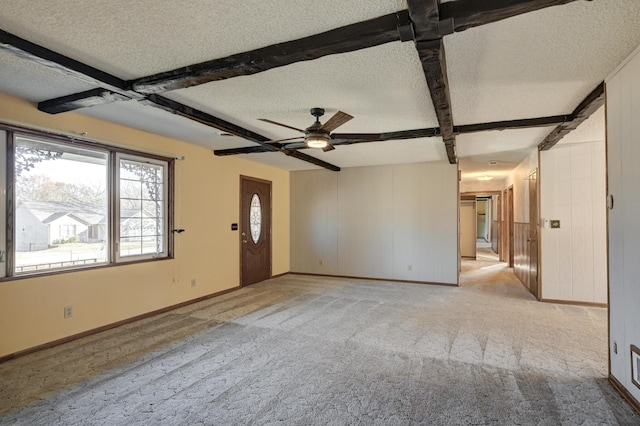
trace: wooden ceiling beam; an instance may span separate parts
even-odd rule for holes
[[[112,102],[118,100],[142,99],[145,97],[129,90],[127,82],[117,77],[76,60],[26,40],[0,29],[0,49],[9,52],[15,56],[47,68],[64,75],[72,77],[93,85],[102,87],[42,102],[41,110],[52,114],[90,106]]]
[[[264,71],[298,62],[317,59],[324,56],[355,51],[408,38],[410,23],[407,11],[401,11],[396,13],[349,25],[307,37],[217,59],[141,78],[130,82],[132,89],[140,93],[159,93],[193,86],[234,77],[259,73]]]
[[[571,115],[571,119],[556,127],[538,146],[539,151],[549,150],[559,142],[562,138],[575,129],[586,120],[601,107],[605,104],[605,83],[602,82],[578,105]]]
[[[513,130],[540,127],[545,127],[556,124],[568,123],[576,118],[573,114],[552,116],[482,123],[454,126],[453,131],[454,135],[491,131]],[[440,128],[436,127],[381,133],[331,133],[331,143],[336,146],[397,140],[437,137],[441,136]],[[214,150],[214,154],[219,156],[271,152],[275,150],[266,145]],[[280,144],[267,144],[281,150],[286,147],[286,143]]]
[[[526,119],[520,119],[485,123],[464,125],[454,126],[454,135],[487,131],[499,131],[511,129],[517,129],[543,127],[554,125],[567,122],[572,119],[572,115],[557,115],[559,116],[554,116]]]
[[[215,156],[224,156],[244,154],[260,153],[273,152],[272,148],[262,145],[258,145],[256,146],[252,146],[235,148],[221,149],[217,149],[213,151]]]
[[[110,102],[131,100],[132,98],[110,90],[99,87],[94,89],[45,101],[39,102],[37,108],[41,111],[51,114],[56,114],[73,110],[111,103]]]
[[[433,103],[440,128],[448,159],[451,164],[457,164],[455,135],[453,131],[453,120],[444,47],[440,34],[439,0],[407,0],[409,13],[413,26],[416,47]]]
[[[271,139],[214,116],[161,96],[155,94],[146,96],[128,90],[128,83],[100,70],[93,68],[75,60],[6,32],[0,29],[0,49],[7,50],[15,55],[66,75],[107,88],[102,87],[40,103],[39,109],[52,113],[62,112],[78,106],[91,106],[124,99],[135,99],[141,102],[184,117],[249,140],[260,144],[270,150],[279,152],[281,148],[264,143]],[[301,153],[284,152],[290,156],[335,171],[340,171],[339,167],[311,156]]]
[[[260,144],[270,141],[270,139],[264,136],[241,127],[212,115],[188,106],[184,104],[159,95],[149,95],[146,101],[141,102],[144,104],[155,107],[163,110],[189,119],[200,123],[248,140]]]
[[[287,155],[328,169],[334,171],[340,171],[340,168],[334,165],[305,154],[286,151],[282,151],[280,145],[276,144],[271,145],[267,143],[271,139],[209,114],[159,95],[151,94],[144,103],[201,123],[202,124],[224,131],[251,141],[260,144],[259,148],[263,148],[271,152],[283,152]]]
[[[284,150],[285,155],[305,161],[316,165],[332,171],[338,172],[341,170],[340,167],[334,165],[322,160],[304,153],[300,152],[296,150]]]
[[[117,92],[124,91],[128,89],[126,81],[100,70],[36,44],[9,33],[0,29],[0,49],[7,51],[18,57],[25,59],[30,62],[38,64],[54,70],[65,75],[73,77],[95,85],[102,85]]]
[[[441,4],[439,9],[441,21],[446,22],[450,20],[452,24],[451,29],[452,32],[459,32],[467,29],[492,23],[522,14],[531,12],[553,6],[568,4],[578,0],[468,0],[457,0]]]

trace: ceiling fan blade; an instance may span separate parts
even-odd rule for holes
[[[328,120],[321,126],[321,129],[330,132],[354,118],[354,117],[341,111],[338,111]]]
[[[288,125],[271,120],[267,119],[258,119],[261,121],[276,125],[294,130],[304,133],[305,131]]]
[[[286,144],[284,148],[287,149],[300,149],[305,148],[307,147],[305,143],[303,142],[296,142],[294,143]]]
[[[328,143],[326,147],[322,148],[323,151],[326,152],[330,151],[335,149],[334,145],[333,145],[330,143]]]
[[[279,143],[283,142],[296,140],[304,138],[301,136],[299,136],[297,137],[283,139],[275,140],[264,142],[266,144],[272,144]]]

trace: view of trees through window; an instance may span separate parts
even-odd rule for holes
[[[163,231],[165,227],[164,188],[163,180],[164,166],[121,158],[119,175],[120,187],[120,242],[119,253],[121,257],[165,252]]]
[[[107,152],[93,151],[16,137],[14,151],[15,164],[14,168],[15,190],[14,208],[15,224],[14,236],[15,254],[15,272],[20,272],[108,262],[109,255]]]
[[[2,271],[8,276],[37,272],[166,257],[170,254],[168,233],[169,221],[168,217],[169,207],[168,186],[171,162],[164,158],[82,141],[15,134],[13,138],[13,150],[8,144],[1,149],[14,159],[6,164],[13,169],[13,191],[8,191],[6,201],[9,207],[6,246],[12,268]]]

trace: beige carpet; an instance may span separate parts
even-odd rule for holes
[[[640,424],[640,419],[607,382],[607,311],[603,309],[537,303],[502,263],[464,261],[462,288],[290,275],[84,339],[0,364],[0,425],[186,425],[341,424],[526,425],[616,425]]]

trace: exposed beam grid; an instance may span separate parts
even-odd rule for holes
[[[192,65],[126,82],[108,74],[97,79],[114,86],[106,88],[134,89],[140,93],[158,93],[238,76],[253,74],[301,61],[316,59],[326,55],[349,52],[394,41],[408,41],[415,37],[416,41],[434,40],[451,33],[494,22],[521,14],[552,6],[565,4],[578,0],[485,0],[481,2],[474,0],[459,0],[438,5],[439,1],[429,0],[425,3],[415,2],[417,10],[410,20],[408,10],[403,10],[366,21],[345,26],[319,34],[250,51]],[[74,94],[74,103],[63,97],[46,101],[41,109],[46,112],[57,113],[114,101],[117,97],[109,96],[96,97],[89,93],[90,101],[83,102],[80,94]],[[138,93],[129,92],[134,99]],[[99,70],[93,69],[97,73],[107,74]],[[81,63],[77,63],[81,67],[88,67]],[[20,39],[24,43],[31,44],[25,40]]]

